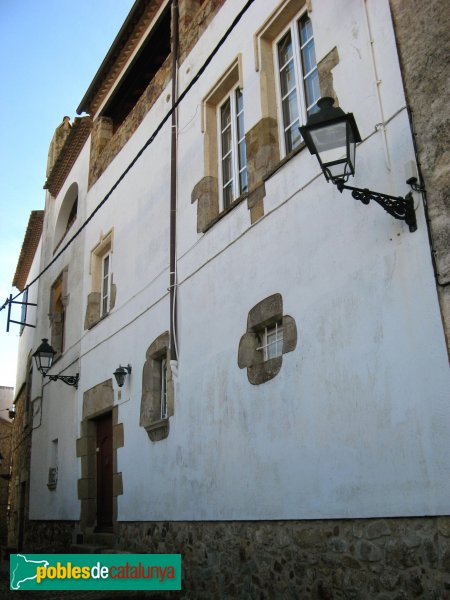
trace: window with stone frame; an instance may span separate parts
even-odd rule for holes
[[[146,354],[146,360],[143,368],[141,406],[140,411],[140,426],[145,428],[151,441],[158,441],[167,437],[169,433],[169,418],[174,415],[173,406],[173,384],[170,366],[169,345],[169,333],[166,331],[153,341],[148,348]]]
[[[266,298],[257,304],[249,311],[247,321],[247,330],[241,338],[238,351],[238,365],[241,369],[246,368],[249,382],[254,385],[265,383],[275,377],[281,369],[284,354],[291,352],[296,349],[297,339],[297,332],[295,320],[291,316],[283,314],[283,302],[281,294],[276,293]]]
[[[231,90],[220,104],[217,111],[218,128],[220,151],[219,155],[220,185],[220,205],[222,211],[230,207],[233,201],[244,193],[248,191],[246,162],[246,150],[244,120],[244,100],[242,90],[237,86]]]
[[[231,65],[202,100],[202,130],[204,142],[204,176],[195,186],[191,195],[192,203],[197,202],[197,232],[204,232],[218,219],[221,214],[227,211],[246,195],[248,190],[247,173],[247,153],[244,123],[244,93],[242,77],[241,55],[238,55]]]
[[[311,20],[305,11],[301,16],[296,16],[276,40],[274,45],[275,59],[277,67],[277,84],[279,111],[279,124],[281,132],[282,150],[283,154],[289,154],[299,146],[301,142],[299,126],[305,123],[308,116],[318,110],[317,104],[320,94],[319,76],[316,61],[314,39]]]
[[[101,237],[98,243],[91,252],[90,264],[91,286],[91,291],[88,296],[85,320],[85,329],[90,329],[103,318],[107,316],[114,307],[116,294],[116,287],[113,281],[112,263],[113,251],[113,230]]]
[[[68,303],[68,296],[67,285],[68,269],[66,268],[55,281],[51,288],[50,307],[49,315],[51,326],[51,345],[56,352],[55,357],[63,353],[65,344],[65,333],[66,307]]]
[[[336,48],[330,49],[329,53],[316,64],[312,20],[309,14],[311,7],[311,0],[281,0],[254,35],[255,69],[259,73],[261,111],[261,120],[247,133],[249,186],[250,192],[279,166],[280,160],[291,155],[303,147],[298,129],[306,120],[307,114],[315,109],[316,103],[320,95],[329,95],[337,99],[333,86],[332,69],[338,64],[339,60]]]

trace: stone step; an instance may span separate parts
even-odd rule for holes
[[[94,544],[84,543],[82,544],[73,544],[70,546],[69,553],[82,554],[95,554],[100,553],[104,550],[105,546],[100,544]]]
[[[83,542],[86,544],[97,544],[102,546],[113,547],[115,546],[117,537],[114,533],[104,532],[97,532],[93,533],[84,535]]]

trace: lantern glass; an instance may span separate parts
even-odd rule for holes
[[[53,363],[54,356],[56,353],[55,351],[48,342],[47,338],[43,338],[41,344],[38,348],[34,354],[35,361],[38,371],[42,373],[45,376],[50,369]]]
[[[361,141],[360,135],[352,113],[345,114],[339,107],[333,107],[334,99],[326,97],[319,100],[319,111],[310,116],[305,126],[300,128],[306,144],[312,154],[316,154],[326,179],[335,183],[347,181],[349,176],[355,174],[355,157],[356,143]]]
[[[125,375],[126,377],[126,371],[123,367],[119,367],[114,373],[115,378],[117,383],[120,388],[124,385]]]

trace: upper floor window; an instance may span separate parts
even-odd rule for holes
[[[101,290],[101,316],[105,315],[109,312],[110,308],[110,285],[111,263],[111,253],[109,250],[102,258],[102,267]]]
[[[65,337],[66,305],[68,300],[67,287],[67,278],[68,272],[66,268],[56,280],[53,284],[51,290],[50,307],[50,311],[49,315],[51,324],[51,344],[57,354],[61,354],[64,351]]]
[[[238,87],[231,91],[221,105],[218,112],[219,123],[221,158],[221,175],[222,209],[228,208],[234,199],[248,191],[246,160],[246,147],[245,138],[243,93]]]
[[[61,205],[56,222],[54,238],[54,250],[56,251],[65,237],[71,227],[77,218],[78,202],[78,187],[77,183],[73,183],[66,193]]]
[[[276,53],[281,111],[280,126],[282,131],[283,149],[285,154],[289,154],[300,144],[301,140],[299,126],[306,121],[308,116],[317,110],[317,102],[320,97],[319,77],[316,62],[314,40],[311,19],[305,14],[299,19],[294,19],[276,42]]]

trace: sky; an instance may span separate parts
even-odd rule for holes
[[[0,111],[2,122],[0,130],[0,307],[10,294],[18,294],[12,283],[31,210],[43,209],[45,204],[44,184],[48,150],[55,128],[61,123],[64,115],[74,118],[79,104],[135,0],[79,0],[75,3],[67,0],[0,0]],[[16,365],[19,325],[12,325],[6,334],[7,309],[0,312],[0,386],[15,386]]]

